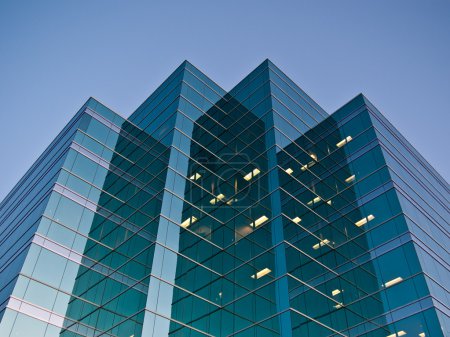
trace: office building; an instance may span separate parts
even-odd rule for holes
[[[89,99],[0,204],[0,337],[197,337],[204,336],[265,337],[328,336],[393,337],[450,337],[450,238],[449,185],[361,93],[330,115],[272,63],[267,59],[228,93],[188,62],[183,62],[127,120],[94,99]]]

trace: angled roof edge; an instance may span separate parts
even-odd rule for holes
[[[175,80],[180,73],[186,69],[187,61],[185,60],[150,94],[130,115],[128,118],[130,120],[134,120],[145,107],[154,99],[170,84]],[[182,76],[175,82],[177,83],[182,81]]]
[[[294,81],[283,71],[269,59],[266,59],[265,62],[267,62],[269,68],[278,76],[283,80],[298,93],[312,106],[321,114],[324,116],[322,117],[328,117],[329,115],[312,97],[308,94]]]
[[[267,58],[263,61],[230,90],[228,92],[225,90],[201,70],[190,62],[188,60],[184,60],[138,107],[128,118],[132,119],[154,99],[159,95],[159,93],[171,83],[180,75],[179,82],[182,82],[184,76],[180,74],[188,71],[213,90],[219,95],[224,97],[229,94],[229,95],[233,96],[254,79],[255,79],[266,70],[268,70],[265,76],[270,80],[272,76],[277,76],[295,91],[310,105],[324,117],[328,117],[328,113],[290,78],[283,71]]]

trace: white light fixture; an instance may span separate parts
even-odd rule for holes
[[[310,152],[309,155],[310,157],[316,161],[317,161],[317,154],[313,153],[315,152]]]
[[[198,220],[195,216],[193,216],[183,221],[180,225],[181,227],[186,228],[190,226],[192,224]]]
[[[385,283],[384,286],[386,288],[390,287],[403,281],[403,278],[402,277],[398,277],[396,278],[395,278]]]
[[[419,337],[424,337],[427,335],[423,332],[421,333],[419,333]]]
[[[285,170],[286,173],[290,175],[293,173],[293,169],[291,168],[289,168]]]
[[[402,330],[396,333],[391,334],[385,337],[398,337],[403,336],[407,334],[405,331]],[[419,335],[420,337],[420,334]]]
[[[191,180],[195,180],[194,181],[199,179],[201,176],[202,175],[198,173],[194,173],[196,174],[191,175],[189,179]]]
[[[247,174],[243,177],[246,181],[250,181],[250,180],[261,172],[258,168],[254,168],[256,169],[253,169],[253,171]]]
[[[271,269],[267,268],[265,268],[261,270],[260,271],[253,275],[251,275],[251,278],[255,279],[259,279],[268,274],[271,272]]]
[[[374,219],[375,218],[374,215],[370,214],[369,216],[365,217],[360,220],[354,223],[358,227],[360,227],[364,225],[368,222]]]
[[[332,200],[328,200],[326,203],[329,205],[332,205]]]
[[[307,170],[308,166],[307,163],[305,166],[304,164],[301,168],[302,172],[303,171]]]
[[[225,198],[225,195],[221,193],[222,194],[217,195],[217,197],[210,200],[210,204],[214,205],[219,201],[220,201]]]
[[[322,200],[321,197],[318,196],[316,197],[307,203],[307,205],[312,205],[316,203],[317,203]]]
[[[298,217],[293,218],[292,221],[297,224],[301,222],[301,218],[297,216]]]
[[[335,310],[336,309],[339,309],[343,307],[343,305],[344,304],[340,303],[336,305],[334,305]]]
[[[329,243],[331,242],[327,239],[324,239],[322,240],[318,243],[312,246],[313,249],[316,250],[323,246],[328,244]]]
[[[336,289],[332,291],[332,296],[336,296],[341,293],[341,290],[340,289]]]
[[[310,157],[316,161],[318,160],[318,158],[316,154],[312,152],[308,155],[310,155]]]
[[[255,228],[261,225],[268,220],[268,217],[264,215],[262,216],[253,222],[252,222],[251,226]]]
[[[345,180],[346,183],[350,183],[354,181],[355,179],[355,175],[351,175],[353,176],[350,176],[347,178]]]
[[[337,147],[339,148],[343,146],[352,140],[352,137],[351,136],[347,136],[347,137],[336,144]]]

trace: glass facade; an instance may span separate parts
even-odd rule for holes
[[[128,119],[124,119],[91,97],[0,205],[0,337],[68,337],[183,337],[218,336],[252,337],[339,336],[392,337],[402,336],[435,337],[450,335],[450,238],[449,185],[362,94],[356,97],[330,116],[268,59],[227,93],[186,60]]]

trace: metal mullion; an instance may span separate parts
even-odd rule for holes
[[[119,177],[122,178],[132,184],[139,188],[141,188],[134,182],[136,182],[144,186],[148,185],[135,177],[137,176],[132,175],[126,171],[123,170],[114,164],[100,157],[94,153],[82,146],[74,142],[72,143],[79,147],[84,151],[85,151],[91,156],[98,160],[108,164],[108,168],[96,162],[85,154],[79,151],[79,149],[70,147],[79,154],[87,158],[92,161],[97,165],[102,167],[107,170]],[[139,172],[141,173],[146,169],[143,169]]]
[[[282,241],[268,248],[263,247],[258,245],[260,247],[264,249],[263,251],[254,256],[253,256],[248,260],[244,260],[237,258],[237,259],[242,261],[242,263],[229,270],[229,271],[221,276],[225,277],[229,276],[229,274],[235,273],[238,269],[246,265],[250,265],[251,263],[259,258],[265,254],[271,252],[269,251],[273,250],[284,243]],[[257,245],[257,242],[253,244]],[[251,267],[255,269],[257,269],[252,266]],[[269,284],[267,283],[262,286]],[[231,302],[226,305],[233,303]],[[275,256],[275,253],[272,255]]]
[[[430,215],[429,212],[424,209],[418,204],[416,199],[412,198],[403,188],[403,187],[398,184],[394,182],[393,183],[394,187],[396,191],[400,192],[402,196],[410,202],[416,209],[420,211],[420,213],[429,219],[433,224],[435,226],[440,229],[443,233],[447,235],[448,231],[439,223],[437,221],[435,217]],[[438,216],[440,212],[438,212],[431,206],[427,204]],[[443,221],[447,224],[448,224],[446,220],[442,218]],[[411,188],[409,185],[408,186]]]
[[[140,147],[145,147],[146,145],[135,136],[131,133],[125,130],[122,125],[120,126],[111,121],[107,119],[91,108],[87,108],[86,111],[88,110],[90,111],[86,113],[107,127],[112,131],[116,133],[126,139],[130,142]],[[140,135],[147,132],[138,126],[127,120],[125,121],[139,131]],[[109,123],[119,130],[116,130],[106,123]],[[76,129],[79,131],[83,131],[82,129]]]
[[[188,231],[199,239],[213,246],[219,250],[223,250],[224,249],[212,241],[208,240],[203,237],[192,231],[188,228],[184,228],[184,230]],[[181,228],[177,223],[170,218],[166,216],[163,214],[159,214],[158,216]],[[161,243],[160,243],[161,245],[163,244]]]
[[[293,111],[291,107],[288,106],[286,100],[278,96],[274,93],[271,90],[271,96],[273,100],[275,100],[281,105],[291,114],[295,116],[310,130],[314,128],[314,125],[311,125],[307,122],[302,117],[301,113]],[[295,106],[302,110],[303,114],[304,113],[312,119],[312,121],[316,123],[315,125],[319,124],[322,121],[318,121],[307,112],[302,106],[298,105],[292,97],[288,95],[277,85],[272,81],[270,82],[286,95],[287,98],[291,100],[291,101],[294,105]],[[305,133],[299,130],[294,125],[294,128],[300,132],[300,133],[305,134]],[[284,114],[280,113],[278,114],[281,116]],[[283,119],[286,120],[285,116]],[[308,135],[306,137],[309,139]],[[275,110],[274,106],[273,109]],[[292,123],[288,123],[291,124],[292,126]]]
[[[207,270],[212,274],[214,274],[219,279],[224,276],[220,273],[206,266],[200,262],[174,249],[161,242],[157,241],[156,240],[154,244],[161,246],[164,249],[166,249],[187,260],[196,266],[180,274],[176,274],[176,278],[178,278],[187,274],[194,268],[200,267]],[[152,274],[152,276],[156,276]]]
[[[246,330],[253,328],[256,326],[260,326],[263,322],[270,320],[280,315],[289,311],[291,310],[289,309],[285,309],[272,315],[259,321],[255,322],[253,322],[248,326],[244,328],[239,329],[238,331],[232,333],[232,334],[225,336],[228,337],[232,337],[237,335],[240,334]],[[273,332],[278,335],[279,333],[278,331],[262,326],[265,329]],[[247,319],[246,319],[247,321],[249,320]]]
[[[317,182],[321,182],[326,179],[331,177],[341,170],[346,168],[346,166],[351,163],[355,160],[366,154],[373,149],[374,149],[374,147],[361,154],[360,153],[358,157],[352,159],[351,161],[347,161],[347,157],[337,165],[337,169],[331,170],[327,172],[328,174],[327,176],[323,177],[319,180]],[[354,186],[375,173],[378,172],[385,167],[388,167],[388,165],[384,164],[383,165],[377,168],[373,171],[363,177],[358,179],[358,182],[353,183],[338,191],[329,198],[330,200],[340,195],[341,194]],[[345,160],[346,164],[346,165],[341,165]],[[295,158],[291,157],[293,160],[297,160]],[[297,180],[298,180],[295,176],[293,177]],[[348,201],[348,200],[344,198],[344,200]],[[290,157],[291,155],[287,153]],[[339,181],[341,180],[337,179],[335,179]],[[359,151],[362,149],[358,150]]]
[[[418,227],[420,228],[423,233],[420,234],[425,234],[427,238],[428,239],[432,240],[435,245],[440,247],[443,250],[449,255],[450,255],[450,251],[445,247],[438,242],[432,237],[415,221],[411,219],[409,215],[402,212],[402,215],[412,222]],[[439,258],[435,259],[437,260],[441,258],[444,263],[448,264],[437,252],[420,237],[415,233],[409,230],[409,233],[417,239],[423,245],[435,255]],[[447,269],[450,270],[450,263],[449,266],[443,266]],[[438,263],[442,264],[439,260]]]
[[[314,224],[310,227],[317,226],[318,228],[313,232],[317,232],[319,231],[327,226],[331,226],[334,230],[339,232],[342,234],[346,234],[341,232],[338,228],[335,227],[331,224],[335,221],[330,221],[327,219],[325,219],[317,213],[313,212],[325,221],[325,224],[319,226],[321,222],[322,221],[319,221]],[[352,223],[352,222],[347,216],[347,215],[355,210],[360,208],[362,206],[354,208],[346,213],[342,213],[339,209],[333,215],[332,213],[333,217],[336,213],[337,217],[338,215],[337,219],[344,218],[350,222],[348,223]],[[353,241],[353,239],[367,233],[366,229],[363,232],[346,241],[345,241],[339,245],[338,245],[333,248],[335,249],[349,242]],[[292,197],[292,199],[298,200],[287,191],[283,189],[284,192]],[[374,199],[384,194],[385,193],[380,193],[380,194],[369,200],[365,203],[369,202]],[[360,246],[363,250],[366,248]],[[355,245],[359,246],[359,243]],[[374,189],[377,190],[378,188]]]
[[[94,213],[100,216],[106,220],[109,220],[120,226],[125,222],[129,222],[128,218],[123,218],[110,211],[108,211],[108,213],[113,214],[122,221],[119,223],[101,214],[96,211],[91,211]],[[86,206],[71,198],[70,197],[53,190],[56,193],[76,203],[85,208],[86,208]],[[139,231],[133,233],[137,233],[141,230],[145,227],[140,227],[134,223],[130,222],[133,226],[139,228]],[[81,199],[87,200],[89,200],[85,198],[81,196],[80,196]],[[154,217],[152,220],[156,219]],[[129,230],[133,232],[132,230],[128,229]],[[73,193],[75,192],[70,191]]]
[[[104,247],[109,250],[114,250],[114,248],[105,244],[100,241],[97,240],[74,229],[57,220],[52,218],[45,214],[43,214],[42,217],[48,219],[48,220],[53,222],[64,228],[76,233],[76,234],[94,242],[96,245],[100,245]],[[47,236],[42,233],[37,232],[36,234],[47,237]],[[82,253],[72,249],[74,251],[80,254],[84,254]]]
[[[226,146],[227,144],[220,139],[221,138],[216,137],[213,133],[208,130],[202,125],[198,123],[197,124],[197,120],[194,120],[189,116],[182,110],[179,108],[178,107],[177,112],[182,114],[185,117],[192,122],[194,126],[198,126],[198,128],[202,130],[207,134],[208,134],[214,138],[216,138],[219,142],[224,144]],[[197,108],[194,104],[187,100],[189,103]],[[175,127],[176,128],[177,128],[176,124]]]
[[[144,310],[154,315],[175,323],[184,327],[202,334],[203,335],[210,337],[217,337],[210,334],[198,329],[180,321],[174,319],[170,317],[163,315],[162,314],[155,311],[150,310],[147,308],[144,309]]]
[[[315,165],[319,164],[323,168],[327,174],[325,177],[318,176],[315,172],[309,168],[306,169],[314,176],[315,180],[310,181],[314,183],[316,179],[316,183],[321,182],[327,178],[335,175],[333,174],[346,166],[355,159],[348,161],[348,157],[349,158],[363,149],[369,146],[369,144],[373,143],[377,141],[377,139],[373,139],[372,141],[349,154],[345,154],[340,162],[334,161],[335,165],[334,167],[338,167],[338,169],[330,169],[322,164],[323,160],[324,160],[328,157],[336,152],[337,150],[334,151],[319,160],[315,160]],[[283,153],[287,154],[291,159],[301,166],[302,165],[291,153],[286,151],[285,149],[278,146]],[[371,129],[371,126],[360,133],[353,138],[355,139],[364,133]],[[286,136],[283,132],[278,129],[276,130],[281,133],[288,139],[291,139]],[[326,184],[331,190],[335,189]],[[305,150],[298,146],[298,148],[305,152]],[[345,166],[341,164],[345,162]],[[341,180],[335,178],[339,181]],[[294,142],[291,144],[295,144]],[[365,154],[366,152],[362,153]]]
[[[133,289],[145,295],[145,291],[139,290],[134,287],[139,284],[142,285],[146,285],[142,281],[143,279],[139,280],[131,277],[127,275],[125,275],[131,282],[135,282],[131,286],[114,278],[110,277],[112,274],[118,271],[105,265],[94,259],[83,254],[79,254],[86,258],[87,258],[95,263],[90,267],[83,263],[74,261],[63,255],[55,251],[43,246],[40,243],[32,242],[37,246],[61,257],[66,260],[81,266],[85,267],[87,269],[83,273],[77,274],[77,278],[78,277],[90,272],[94,272],[102,276],[102,279],[97,281],[86,290],[77,296],[81,296],[91,289],[96,286],[101,282],[106,279],[112,279],[117,282],[127,287],[127,289]],[[112,270],[112,272],[108,274],[106,272],[104,273],[91,268],[95,265],[100,265]],[[44,239],[50,241],[59,245],[59,244],[50,239],[49,239],[44,236],[39,236]],[[72,251],[71,248],[67,250]],[[119,273],[123,276],[125,274]],[[148,248],[147,246],[144,250]],[[127,260],[130,261],[131,259]]]

